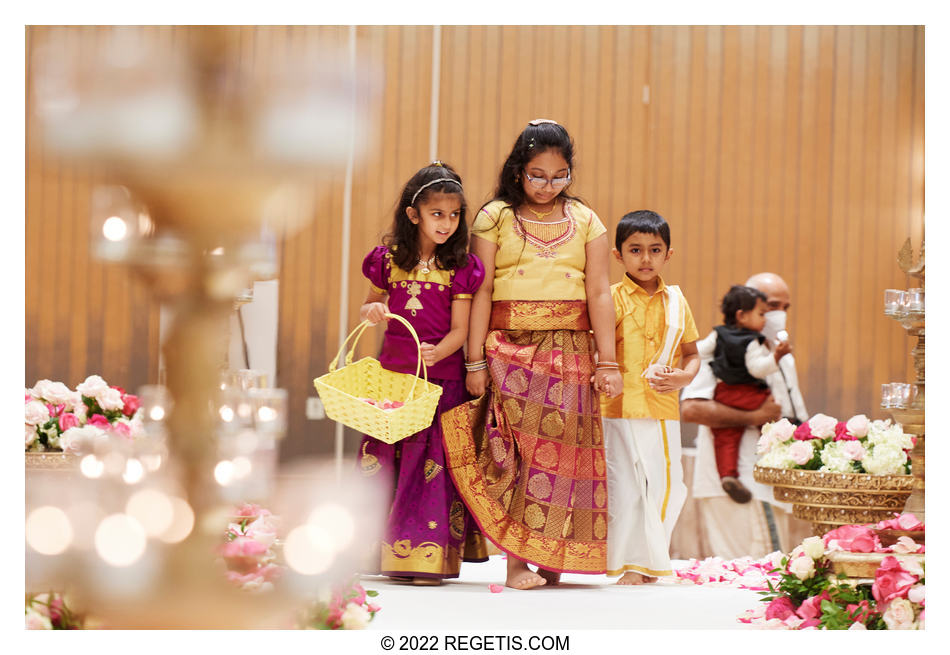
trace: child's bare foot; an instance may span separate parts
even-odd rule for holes
[[[656,577],[647,576],[633,571],[628,571],[615,583],[619,585],[638,585],[652,583],[657,581]]]
[[[561,574],[560,572],[553,571],[539,567],[537,572],[546,582],[546,586],[557,586],[560,580]]]
[[[438,578],[424,577],[414,577],[412,580],[413,584],[417,586],[438,586],[442,584],[442,579]]]
[[[530,569],[525,562],[509,555],[507,562],[507,569],[506,586],[511,588],[524,590],[545,585],[547,580]]]

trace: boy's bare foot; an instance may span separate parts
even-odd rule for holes
[[[539,567],[537,572],[546,582],[546,586],[557,586],[560,580],[561,574],[560,572],[553,571]]]
[[[511,588],[523,590],[545,585],[547,581],[543,577],[529,568],[525,562],[510,555],[507,561],[507,569],[506,586]]]
[[[746,503],[750,501],[752,497],[751,493],[748,489],[741,481],[734,477],[730,476],[726,476],[721,479],[721,485],[724,491],[737,503]]]
[[[639,585],[657,582],[657,577],[648,576],[632,571],[628,571],[623,574],[623,576],[615,583],[619,585]]]

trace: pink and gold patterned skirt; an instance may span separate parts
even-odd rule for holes
[[[606,565],[607,501],[606,469],[598,398],[590,382],[593,371],[593,339],[578,315],[570,329],[529,330],[523,329],[491,329],[484,345],[492,383],[484,396],[442,414],[447,466],[462,497],[484,535],[504,551],[553,572],[604,573]],[[499,324],[493,311],[492,328]]]

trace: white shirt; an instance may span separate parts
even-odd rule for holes
[[[764,378],[776,402],[781,405],[783,416],[796,418],[801,421],[807,420],[808,416],[799,388],[793,356],[787,353],[779,362],[779,369]],[[696,455],[692,491],[693,496],[697,498],[725,496],[717,470],[711,429],[707,426],[699,425],[696,438]],[[771,503],[791,512],[790,504],[777,502],[774,498],[772,486],[757,483],[753,477],[753,468],[759,457],[755,451],[760,432],[757,426],[748,426],[745,431],[739,446],[738,469],[740,481],[751,491],[756,499]],[[717,382],[710,366],[711,359],[703,358],[697,375],[681,394],[681,401],[691,398],[712,400]]]

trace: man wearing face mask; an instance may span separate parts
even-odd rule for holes
[[[757,458],[756,449],[760,425],[784,417],[797,424],[808,419],[808,415],[799,387],[793,354],[787,354],[779,360],[779,369],[765,378],[772,395],[756,410],[735,409],[713,400],[716,381],[708,360],[704,360],[696,377],[681,393],[681,416],[683,421],[700,424],[697,433],[692,495],[696,500],[702,535],[714,555],[729,558],[745,556],[761,557],[777,549],[789,550],[798,542],[788,543],[808,528],[805,524],[791,517],[791,505],[775,502],[772,487],[754,481],[752,471]],[[738,479],[752,494],[753,502],[737,503],[723,491],[717,469],[711,427],[727,427],[746,426],[739,448]],[[791,304],[788,286],[782,278],[772,273],[759,273],[749,278],[744,284],[765,293],[768,307],[762,332],[770,348],[789,338],[786,328],[787,311]]]

